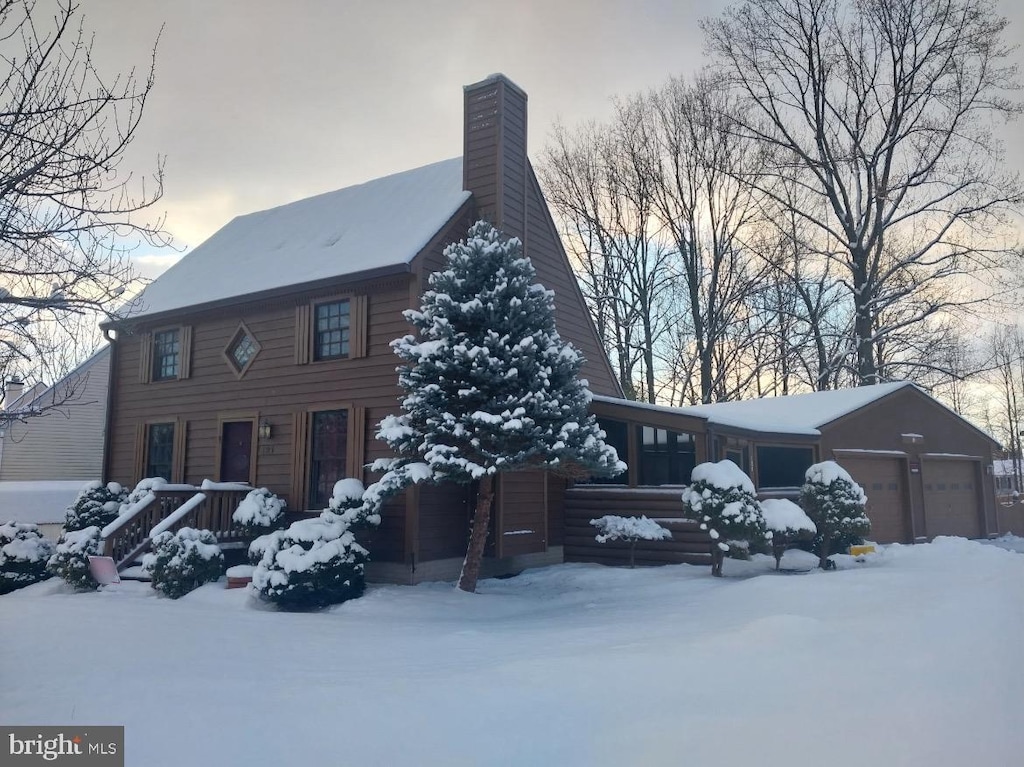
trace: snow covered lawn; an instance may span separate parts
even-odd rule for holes
[[[942,539],[930,545],[889,548],[862,565],[841,557],[839,572],[774,573],[771,557],[752,563],[725,562],[725,579],[711,579],[706,568],[679,566],[633,570],[574,564],[534,570],[512,579],[483,581],[477,596],[458,592],[446,584],[371,588],[363,598],[315,615],[264,610],[244,591],[210,584],[176,602],[155,595],[148,585],[130,582],[93,594],[69,594],[53,580],[0,598],[0,713],[11,724],[125,724],[127,764],[148,767],[194,765],[713,765],[1001,766],[1024,764],[1024,555],[959,539]],[[809,567],[814,560],[790,551],[782,567]]]

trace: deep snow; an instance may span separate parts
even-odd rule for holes
[[[13,724],[125,724],[127,764],[148,767],[195,765],[813,765],[870,767],[1013,765],[1024,763],[1024,555],[955,538],[926,545],[887,548],[863,564],[841,556],[839,571],[774,573],[768,556],[751,563],[726,562],[724,579],[713,579],[706,568],[685,565],[633,570],[569,564],[529,571],[513,579],[483,581],[478,595],[463,594],[447,584],[371,588],[365,597],[320,614],[286,614],[264,609],[245,592],[210,584],[176,602],[158,596],[145,584],[128,582],[91,594],[71,594],[53,580],[0,598],[0,719]],[[789,551],[782,565],[793,570],[810,568],[814,558]]]

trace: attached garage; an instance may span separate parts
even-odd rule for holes
[[[867,511],[872,527],[870,539],[882,543],[903,543],[912,541],[909,523],[908,495],[906,485],[906,456],[872,455],[835,450],[836,459],[864,490],[868,498]]]
[[[929,539],[941,535],[975,538],[983,535],[980,517],[978,477],[979,473],[978,461],[966,459],[932,458],[922,457],[922,472],[925,531]]]

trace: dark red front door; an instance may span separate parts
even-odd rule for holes
[[[251,421],[223,422],[220,481],[248,483],[250,479],[253,425]]]

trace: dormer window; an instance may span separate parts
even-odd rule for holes
[[[242,322],[224,351],[225,359],[239,378],[245,374],[261,350],[261,346],[249,329]]]

